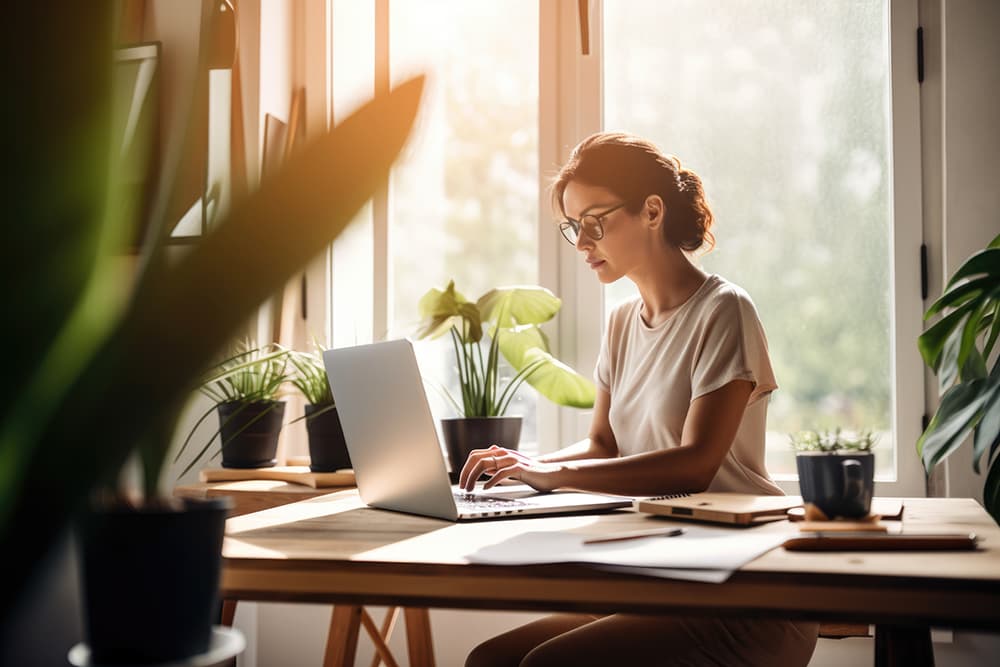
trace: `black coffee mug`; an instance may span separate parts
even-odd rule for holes
[[[830,452],[798,452],[796,459],[801,494],[805,503],[812,503],[831,519],[836,517],[859,518],[868,516],[874,489],[874,455],[869,452]]]

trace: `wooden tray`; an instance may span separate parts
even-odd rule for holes
[[[308,466],[275,466],[267,468],[243,469],[228,468],[218,469],[205,469],[200,472],[200,481],[205,482],[252,480],[259,479],[280,481],[308,486],[315,488],[350,487],[355,485],[355,478],[353,469],[346,469],[333,472],[312,472]]]

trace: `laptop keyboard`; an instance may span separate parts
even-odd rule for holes
[[[474,493],[467,493],[455,492],[454,497],[457,507],[461,510],[483,511],[508,510],[526,508],[537,504],[522,500],[496,496]]]

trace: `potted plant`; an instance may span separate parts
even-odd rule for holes
[[[115,2],[64,7],[57,23],[39,6],[27,5],[7,28],[7,43],[31,65],[18,90],[10,160],[19,167],[12,215],[33,233],[8,235],[1,246],[3,283],[18,298],[18,326],[4,327],[4,348],[17,351],[9,363],[0,430],[0,537],[8,570],[18,573],[3,586],[0,629],[46,586],[41,573],[75,517],[84,515],[85,625],[93,662],[178,660],[204,650],[216,610],[176,591],[188,585],[216,596],[225,508],[218,504],[177,503],[161,485],[179,413],[211,361],[261,304],[337,236],[389,174],[390,167],[410,131],[422,89],[422,79],[411,80],[372,101],[294,154],[256,190],[237,200],[197,243],[169,256],[165,245],[176,220],[168,217],[174,182],[189,134],[182,127],[167,137],[156,191],[148,203],[130,198],[117,152],[110,147]],[[134,266],[120,257],[134,229],[145,228],[147,240]],[[122,471],[135,454],[140,463],[142,484],[137,490],[120,484]],[[106,601],[126,614],[118,621],[97,621],[94,600]],[[177,532],[138,529],[136,525],[163,518],[183,524]],[[177,93],[174,117],[188,118],[196,96]],[[106,501],[87,512],[93,491],[104,488]],[[86,573],[97,560],[110,580]],[[205,28],[199,53],[206,54],[212,30]],[[169,545],[180,549],[155,560],[151,555]],[[206,3],[201,26],[208,26],[214,9]],[[99,648],[99,628],[109,629],[108,644]],[[123,546],[119,549],[88,550],[100,544]],[[198,77],[208,77],[203,60]]]
[[[347,449],[346,442],[323,363],[320,355],[307,352],[292,351],[290,357],[294,372],[290,380],[304,397],[307,403],[304,408],[310,455],[310,469],[314,472],[332,472],[343,469],[351,468],[351,460]]]
[[[581,408],[592,408],[596,393],[593,383],[550,354],[547,337],[539,326],[555,317],[562,302],[548,290],[538,286],[514,286],[491,289],[472,303],[455,290],[454,281],[450,281],[445,290],[430,289],[417,304],[421,322],[415,335],[418,339],[439,337],[449,332],[452,340],[461,394],[461,403],[445,390],[444,394],[462,417],[442,420],[442,430],[453,474],[460,472],[471,450],[495,444],[517,450],[522,418],[505,416],[510,403],[523,383],[527,382],[541,394],[556,404]],[[500,363],[501,354],[514,374],[504,378]]]
[[[258,347],[247,338],[243,338],[233,346],[228,357],[211,369],[202,379],[199,391],[214,402],[195,423],[174,458],[175,464],[179,461],[200,425],[214,413],[218,416],[219,427],[201,449],[188,463],[179,476],[184,475],[203,459],[218,437],[221,443],[215,458],[221,453],[221,465],[226,468],[257,468],[275,465],[278,439],[283,423],[285,404],[280,398],[283,384],[291,378],[288,369],[289,352],[276,343]]]
[[[928,474],[934,466],[961,446],[972,433],[972,459],[975,472],[981,473],[981,461],[985,458],[988,470],[983,490],[984,506],[994,519],[1000,523],[1000,411],[1000,364],[994,349],[1000,333],[1000,234],[983,250],[974,254],[962,264],[948,282],[943,293],[926,312],[925,320],[943,314],[940,320],[918,337],[918,347],[925,362],[938,377],[941,395],[938,408],[916,444]]]
[[[832,431],[804,430],[789,435],[790,443],[796,454],[796,463],[801,494],[804,502],[810,504],[827,518],[843,517],[858,518],[868,516],[874,489],[874,455],[871,451],[879,437],[871,431],[867,430],[856,433],[847,432],[838,427]]]

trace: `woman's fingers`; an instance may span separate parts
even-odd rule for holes
[[[514,464],[503,467],[494,472],[489,480],[486,481],[484,485],[484,490],[489,489],[495,486],[505,479],[517,479],[513,477],[525,469],[522,463],[515,463]]]
[[[502,470],[513,465],[521,465],[522,469],[535,463],[533,459],[515,450],[511,450],[494,444],[485,449],[472,450],[459,476],[459,487],[468,493],[474,490],[476,482],[483,473],[491,475],[491,479],[487,482],[484,488],[489,488],[496,485],[499,481],[516,473],[516,471],[504,476],[497,477]]]
[[[461,472],[459,478],[459,487],[465,488],[467,479],[471,475],[473,466],[483,457],[491,455],[494,450],[499,449],[496,445],[491,444],[485,449],[475,449],[471,451]],[[478,475],[471,478],[477,479]]]
[[[508,451],[494,445],[485,450],[472,450],[459,476],[459,487],[468,492],[474,489],[475,483],[484,472],[490,473],[498,467],[496,461]]]

